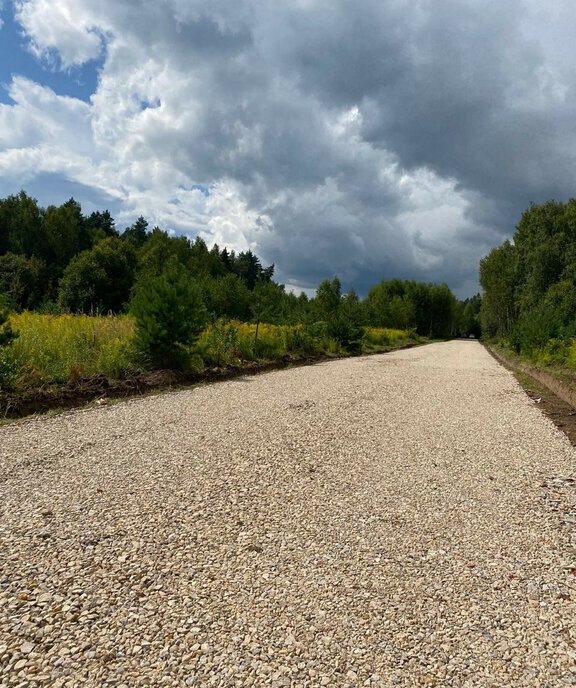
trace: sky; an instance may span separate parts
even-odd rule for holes
[[[478,260],[510,236],[528,203],[576,196],[576,13],[568,0],[354,0],[101,0],[0,0],[0,198],[24,189],[44,205],[61,203],[74,195],[86,212],[109,209],[121,230],[143,214],[152,225],[238,250],[252,249],[266,264],[276,264],[275,278],[295,289],[314,289],[322,279],[339,275],[344,287],[363,294],[381,280],[395,277],[447,283],[461,299],[478,291]]]

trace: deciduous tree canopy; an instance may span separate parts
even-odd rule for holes
[[[480,280],[483,290],[481,318],[483,332],[488,336],[506,337],[518,352],[530,353],[542,349],[553,339],[559,346],[570,341],[576,334],[576,199],[571,199],[566,204],[551,200],[539,205],[533,204],[524,212],[517,226],[513,239],[492,250],[480,263]]]
[[[199,287],[204,306],[212,319],[235,319],[276,324],[323,324],[336,339],[352,347],[365,325],[412,329],[425,336],[446,337],[461,333],[462,328],[472,331],[477,311],[467,310],[467,319],[463,319],[464,304],[459,304],[446,285],[432,285],[394,279],[381,282],[362,301],[354,292],[344,293],[339,277],[323,280],[314,298],[290,293],[274,281],[274,264],[264,267],[259,257],[249,250],[238,253],[216,245],[209,247],[201,237],[175,236],[157,227],[150,231],[147,219],[141,216],[120,235],[109,210],[95,211],[85,217],[79,203],[72,198],[60,206],[39,207],[35,199],[23,192],[0,200],[0,293],[5,295],[14,308],[74,312],[121,312],[127,309],[135,291],[161,277],[169,266],[178,272],[178,285],[187,279]],[[571,296],[559,287],[550,297],[569,306]],[[544,278],[534,272],[533,283],[540,284]],[[551,257],[549,270],[557,270]],[[563,251],[560,243],[555,255]]]

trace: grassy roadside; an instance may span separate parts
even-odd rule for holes
[[[130,317],[50,316],[25,313],[13,317],[13,326],[20,334],[11,347],[9,364],[13,366],[11,384],[0,390],[0,419],[17,418],[76,407],[92,402],[109,403],[113,400],[282,368],[295,365],[304,365],[352,355],[320,329],[260,324],[257,336],[255,324],[231,321],[213,323],[202,334],[190,355],[190,368],[182,372],[156,370],[146,371],[130,347],[135,325]],[[380,328],[365,328],[358,353],[363,355],[386,352],[426,342],[409,332]]]
[[[540,367],[520,356],[509,353],[506,349],[485,343],[486,347],[498,362],[511,371],[528,396],[537,404],[539,410],[547,416],[569,439],[572,445],[576,447],[576,387],[573,380],[573,372],[557,367],[552,371],[547,367]]]
[[[576,409],[576,371],[573,367],[556,363],[546,363],[541,360],[521,355],[500,344],[488,341],[483,344],[499,360],[512,370],[518,374],[527,376],[532,380],[548,388],[562,398],[566,396],[566,402],[572,404]]]
[[[565,384],[576,389],[576,341],[566,341],[550,340],[540,349],[535,350],[530,354],[518,353],[502,339],[487,340],[483,343],[488,349],[492,349],[516,367],[530,368],[532,370],[545,372],[552,377],[561,381]]]

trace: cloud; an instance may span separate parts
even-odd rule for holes
[[[401,0],[397,2],[326,0],[245,0],[240,3],[169,0],[154,3],[76,0],[19,0],[16,13],[36,56],[64,69],[104,56],[97,89],[89,104],[62,96],[18,76],[9,92],[15,105],[0,105],[0,177],[30,179],[42,171],[60,175],[119,200],[121,222],[141,212],[160,225],[201,235],[241,250],[250,246],[267,262],[276,262],[279,277],[290,284],[309,288],[335,273],[360,292],[383,277],[399,276],[447,282],[462,295],[475,288],[479,258],[513,231],[513,224],[529,201],[571,195],[576,148],[572,132],[576,106],[574,52],[570,40],[576,23],[567,0],[557,3],[545,16],[537,0],[480,3],[470,0]],[[197,186],[210,188],[208,198]]]
[[[102,37],[96,29],[97,22],[89,8],[89,4],[79,0],[34,0],[30,2],[22,0],[16,3],[16,17],[31,40],[30,49],[35,56],[46,59],[52,57],[52,50],[56,50],[64,67],[78,66],[98,57],[102,49]]]

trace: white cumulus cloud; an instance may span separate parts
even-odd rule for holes
[[[102,36],[96,29],[98,23],[90,8],[93,3],[87,3],[80,0],[22,0],[16,3],[16,17],[31,40],[30,48],[37,57],[42,58],[49,56],[51,50],[57,50],[64,67],[80,65],[99,56],[102,49]]]

